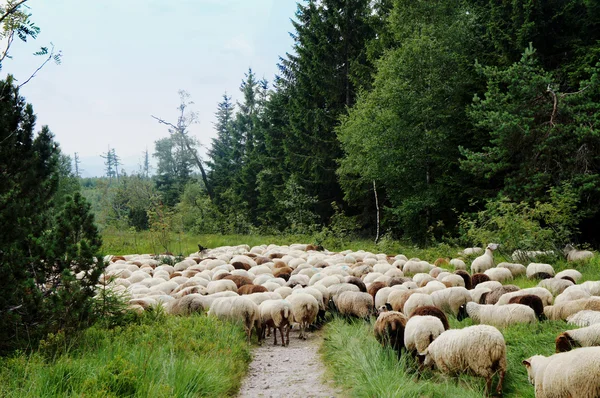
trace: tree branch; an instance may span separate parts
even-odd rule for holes
[[[548,84],[547,89],[546,91],[552,95],[553,99],[553,110],[550,119],[550,124],[553,128],[554,126],[554,120],[556,116],[558,103],[558,99],[556,94],[551,88],[550,84]]]
[[[14,5],[6,10],[2,16],[0,16],[0,23],[2,23],[4,19],[16,12],[20,6],[29,0],[22,0],[20,1],[19,1]]]
[[[54,45],[52,45],[52,49],[49,53],[48,56],[40,66],[35,70],[31,76],[22,83],[16,87],[20,89],[22,87],[34,78],[39,71],[51,60],[56,57],[59,57],[56,62],[59,63],[60,55],[60,51],[59,49],[59,54],[55,55],[54,52]]]

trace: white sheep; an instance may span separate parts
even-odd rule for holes
[[[431,297],[434,306],[447,313],[451,313],[456,316],[459,312],[459,308],[464,304],[472,301],[472,297],[467,289],[463,287],[453,287],[431,293]]]
[[[470,248],[466,248],[462,251],[457,254],[467,256],[483,253],[483,249],[479,247],[474,247]]]
[[[450,265],[452,265],[453,266],[455,270],[466,270],[467,268],[465,263],[462,259],[456,258],[450,260]]]
[[[478,285],[475,289],[469,290],[471,297],[474,302],[479,303],[481,302],[481,296],[483,295],[491,292],[491,289],[486,287],[480,287]]]
[[[421,293],[416,293],[411,295],[405,303],[403,307],[403,313],[408,316],[417,308],[423,306],[433,306],[434,304],[432,299],[430,295]]]
[[[526,274],[526,268],[524,265],[516,263],[515,263],[502,262],[497,265],[498,268],[505,268],[510,270],[513,276],[514,277]]]
[[[225,279],[221,280],[208,282],[207,289],[208,294],[212,294],[225,291],[232,291],[237,292],[238,288],[236,284],[232,280]]]
[[[600,346],[600,324],[592,324],[592,325],[573,330],[569,330],[562,333],[555,339],[556,352],[565,352],[577,347],[583,347]]]
[[[582,310],[589,310],[600,311],[600,298],[594,297],[570,301],[551,306],[544,306],[544,313],[549,320],[566,320],[570,316]]]
[[[430,366],[435,365],[441,372],[449,374],[469,372],[486,379],[486,396],[490,391],[494,374],[499,373],[499,380],[495,391],[500,395],[507,366],[506,353],[506,345],[502,333],[492,326],[484,325],[476,325],[460,329],[453,329],[445,331],[436,338],[421,355],[425,355],[424,366]]]
[[[571,246],[570,244],[565,247],[564,251],[563,251],[566,257],[568,262],[578,261],[582,261],[593,258],[594,254],[590,251],[584,250],[583,251],[575,249],[572,245]]]
[[[497,305],[505,305],[509,303],[510,299],[516,296],[519,296],[531,294],[540,297],[544,306],[550,306],[553,302],[553,297],[550,291],[542,287],[533,287],[524,289],[514,292],[507,293],[501,296],[496,304]]]
[[[554,305],[559,304],[580,299],[585,299],[591,297],[588,291],[580,286],[576,285],[573,285],[568,287],[554,299]]]
[[[555,272],[553,268],[550,264],[540,263],[530,263],[527,267],[526,271],[526,275],[528,279],[536,278],[540,274],[547,274],[551,276],[555,276]]]
[[[567,323],[575,325],[581,327],[589,326],[595,324],[600,323],[600,311],[586,310],[582,310],[568,317],[567,318]]]
[[[580,281],[582,277],[582,273],[574,269],[565,269],[565,270],[558,272],[554,277],[559,279],[564,277],[568,277],[574,280],[575,282],[576,283]]]
[[[289,345],[289,332],[292,315],[292,307],[290,302],[282,299],[283,300],[267,300],[261,303],[259,307],[260,320],[262,327],[262,337],[264,340],[265,329],[272,326],[274,329],[279,329],[283,346]],[[273,334],[274,336],[274,345],[277,345],[277,330],[274,330]],[[284,330],[286,330],[287,342],[284,336]]]
[[[444,276],[441,281],[442,283],[450,285],[452,287],[465,287],[465,280],[459,275],[453,274],[452,274]]]
[[[541,280],[538,284],[538,286],[548,289],[553,295],[558,295],[562,293],[567,288],[574,285],[571,281],[565,279],[561,279],[554,277],[556,278],[550,278]]]
[[[402,270],[405,275],[407,274],[428,273],[434,266],[425,261],[415,260],[411,259],[404,264]]]
[[[481,273],[488,269],[494,267],[493,251],[497,249],[500,245],[492,243],[487,246],[484,254],[474,259],[471,265],[471,273]]]
[[[317,317],[319,309],[319,305],[316,299],[311,295],[303,293],[305,294],[292,294],[286,299],[292,304],[292,311],[294,319],[300,326],[300,333],[299,338],[306,340],[306,331],[309,326],[314,323]]]
[[[208,316],[214,316],[223,320],[242,321],[246,332],[248,343],[250,343],[252,329],[256,327],[258,331],[258,324],[260,317],[259,308],[260,307],[244,296],[240,296],[236,297],[229,297],[219,298],[213,301],[208,312]]]
[[[476,285],[476,288],[488,288],[492,290],[498,289],[499,288],[503,286],[502,283],[501,283],[497,281],[484,281],[486,282],[482,282]]]
[[[491,269],[485,270],[484,274],[488,276],[490,279],[490,281],[497,281],[502,283],[503,282],[514,279],[513,278],[513,274],[509,269],[505,268],[489,268]]]
[[[475,323],[479,323],[501,327],[505,327],[509,325],[520,323],[533,323],[537,322],[537,318],[533,309],[528,306],[520,304],[508,304],[500,306],[478,304],[473,302],[469,302],[460,307],[457,319],[460,321],[468,317],[472,318]]]
[[[580,286],[586,290],[593,296],[600,296],[600,281],[585,281],[587,282],[583,282]]]
[[[433,340],[435,339],[445,331],[444,327],[440,319],[434,316],[427,315],[423,316],[414,316],[408,319],[404,332],[404,346],[409,352],[420,353],[424,352]]]
[[[585,398],[600,397],[600,347],[584,347],[567,352],[555,354],[548,357],[537,355],[530,357],[522,362],[526,367],[530,383],[534,385],[536,398],[570,397]]]

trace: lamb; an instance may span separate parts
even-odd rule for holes
[[[581,299],[544,307],[544,313],[549,320],[560,320],[558,319],[566,320],[570,316],[582,310],[589,310],[600,311],[600,298],[592,297],[585,299]]]
[[[503,285],[492,290],[489,293],[482,295],[483,302],[480,301],[481,304],[496,304],[502,295],[513,292],[519,291],[521,289],[517,286],[513,285]]]
[[[466,371],[486,379],[486,394],[488,394],[492,386],[492,378],[495,373],[500,373],[496,391],[500,395],[507,366],[506,353],[506,346],[503,336],[496,328],[486,325],[477,325],[459,329],[453,329],[445,331],[434,340],[422,354],[425,356],[424,365],[429,366],[435,365],[442,373],[461,373]]]
[[[589,326],[593,324],[600,323],[600,311],[582,310],[568,317],[567,318],[567,323],[575,325],[581,327]]]
[[[469,293],[464,287],[453,287],[450,288],[434,292],[430,295],[434,306],[442,310],[442,311],[451,313],[456,316],[459,312],[459,308],[466,303],[472,301],[471,295]]]
[[[493,267],[494,267],[493,251],[497,249],[500,245],[491,243],[487,246],[484,254],[474,259],[471,265],[471,273],[481,273]]]
[[[504,327],[518,323],[535,323],[537,320],[536,315],[533,309],[525,305],[519,304],[509,304],[500,306],[490,305],[483,305],[472,302],[468,302],[460,307],[457,319],[460,321],[468,317],[472,318],[474,322],[500,327]]]
[[[417,316],[434,316],[438,318],[442,323],[444,330],[450,329],[448,320],[444,312],[438,308],[433,306],[422,306],[424,307],[419,307],[414,310],[410,315],[410,317]]]
[[[517,296],[513,297],[509,300],[509,304],[519,304],[526,305],[533,309],[535,313],[537,318],[541,321],[546,319],[544,312],[544,308],[543,304],[541,300],[538,296],[532,295],[525,295],[521,296]]]
[[[490,277],[482,273],[476,273],[478,274],[473,274],[471,277],[472,282],[472,286],[473,290],[478,284],[485,282],[490,281]]]
[[[403,307],[403,313],[408,316],[410,314],[417,308],[423,306],[433,306],[434,304],[432,299],[430,295],[421,293],[415,293],[410,296],[406,302]]]
[[[426,316],[411,316],[406,323],[404,331],[404,345],[407,350],[416,354],[424,352],[433,341],[446,330],[440,319],[434,316],[424,315]]]
[[[600,324],[594,324],[589,326],[573,330],[569,330],[560,334],[555,341],[556,352],[566,352],[578,347],[583,347],[600,346]]]
[[[541,279],[545,279],[547,275],[554,276],[555,272],[553,268],[550,264],[536,263],[530,263],[527,267],[526,271],[526,275],[528,279],[535,279],[533,278]]]
[[[584,347],[567,352],[559,353],[546,357],[539,355],[532,356],[522,362],[526,367],[530,383],[534,385],[536,398],[570,397],[585,398],[592,398],[600,396],[600,356],[600,347]]]
[[[343,292],[337,296],[335,303],[338,310],[342,315],[354,316],[360,318],[368,319],[374,312],[374,300],[370,294],[361,292]]]
[[[292,316],[292,307],[289,301],[281,299],[283,300],[267,300],[261,303],[259,307],[260,319],[262,327],[262,337],[264,340],[265,329],[268,327],[272,327],[276,329],[279,329],[283,346],[289,345],[289,335],[290,323]],[[273,331],[274,338],[274,345],[277,345],[277,335],[276,330]],[[286,330],[287,342],[284,336],[284,330]]]
[[[516,263],[501,262],[497,267],[500,268],[505,268],[510,270],[513,277],[526,274],[526,268],[524,265]]]
[[[258,305],[242,295],[236,297],[229,297],[219,298],[214,301],[210,307],[208,314],[210,316],[214,316],[223,320],[234,320],[232,321],[242,320],[246,332],[248,343],[250,343],[252,329],[255,328],[259,329],[259,324],[260,314]]]
[[[509,300],[513,297],[521,295],[532,294],[537,296],[541,299],[544,306],[548,306],[552,304],[553,300],[553,296],[547,289],[540,287],[533,287],[520,290],[515,292],[507,293],[501,296],[496,304],[497,305],[503,305],[508,304]]]
[[[585,250],[583,251],[575,249],[571,244],[565,246],[564,252],[563,250],[568,262],[578,261],[582,261],[593,258],[594,255],[593,252]]]
[[[384,311],[379,314],[374,326],[374,333],[376,338],[381,345],[384,346],[388,345],[397,352],[398,356],[400,356],[401,348],[404,347],[404,342],[405,326],[407,322],[407,318],[402,313],[395,311]]]
[[[491,281],[505,282],[506,281],[514,279],[512,273],[509,269],[505,268],[491,268],[487,270],[484,273],[489,276]]]
[[[318,301],[311,295],[303,293],[304,294],[292,294],[286,299],[292,304],[292,312],[295,322],[300,323],[300,333],[299,338],[306,340],[306,330],[308,326],[315,322],[319,309]]]

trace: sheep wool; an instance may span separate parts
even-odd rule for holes
[[[264,338],[265,327],[272,327],[279,329],[283,346],[289,345],[289,328],[292,315],[292,308],[290,302],[282,299],[283,300],[267,300],[261,303],[259,307],[260,321],[262,325],[262,337]],[[277,345],[277,334],[275,330],[273,333],[274,337],[274,345]],[[284,332],[287,328],[287,343],[284,337]]]
[[[360,318],[367,318],[374,313],[374,302],[372,296],[367,293],[359,292],[344,292],[338,295],[335,303],[340,314],[352,316]]]
[[[594,297],[591,298],[575,300],[562,303],[551,306],[544,306],[544,313],[549,320],[566,320],[570,316],[582,310],[589,310],[600,311],[600,298]]]
[[[503,305],[508,304],[511,298],[516,296],[523,295],[532,294],[538,296],[542,301],[544,306],[550,306],[553,302],[553,297],[551,293],[547,289],[540,287],[536,287],[532,288],[528,288],[517,291],[516,292],[506,293],[500,297],[496,305]]]
[[[292,304],[292,312],[295,322],[300,323],[300,333],[299,338],[306,340],[306,330],[310,324],[314,323],[318,315],[319,307],[317,300],[311,295],[303,293],[305,294],[293,294],[287,297],[287,300]]]
[[[503,282],[514,279],[513,278],[513,274],[509,269],[505,268],[491,268],[487,270],[484,273],[489,276],[490,280],[493,281]]]
[[[600,322],[600,311],[586,310],[582,310],[566,318],[568,323],[574,325],[581,327],[589,326]]]
[[[461,307],[457,319],[460,321],[467,317],[472,318],[474,322],[499,327],[505,327],[509,325],[520,323],[535,323],[537,320],[534,310],[528,306],[520,304],[510,304],[499,306],[478,304],[470,301]]]
[[[419,316],[433,316],[438,318],[442,323],[444,330],[450,329],[449,324],[447,317],[443,311],[438,308],[434,306],[422,306],[424,307],[419,307],[414,310],[410,315],[410,317]]]
[[[213,301],[208,312],[208,316],[214,316],[223,320],[242,321],[246,332],[248,343],[250,343],[252,329],[257,326],[260,318],[259,306],[247,298],[247,296],[237,296],[235,297],[227,297],[219,298]]]
[[[567,245],[564,250],[564,253],[566,257],[568,262],[578,261],[582,261],[593,258],[594,254],[590,251],[584,250],[583,251],[575,249],[572,245]]]
[[[400,351],[403,346],[404,348],[404,342],[405,326],[407,322],[407,319],[405,315],[396,311],[386,311],[380,313],[374,325],[374,334],[379,343],[384,346],[387,345],[391,346],[398,354],[400,357]]]
[[[500,268],[505,268],[510,270],[513,277],[526,274],[526,268],[524,265],[516,263],[500,262],[497,267]]]
[[[404,330],[404,345],[409,352],[418,353],[424,352],[431,343],[446,330],[440,319],[434,316],[428,315],[423,316],[412,316],[408,321]]]
[[[405,304],[404,304],[402,313],[403,313],[407,316],[411,314],[416,308],[424,306],[433,306],[434,304],[432,299],[430,295],[421,293],[415,293],[409,297]]]
[[[492,326],[484,325],[477,325],[460,329],[454,329],[448,330],[439,335],[421,354],[425,356],[424,366],[430,366],[435,365],[441,372],[449,374],[468,372],[486,378],[486,395],[491,390],[493,374],[500,373],[496,391],[500,395],[507,366],[506,353],[506,345],[502,333]]]
[[[434,306],[447,313],[451,313],[456,316],[459,312],[459,308],[464,304],[473,300],[468,290],[463,287],[453,287],[433,292],[431,296]]]
[[[474,259],[471,265],[471,273],[481,273],[493,267],[494,267],[493,251],[497,249],[499,245],[497,244],[488,244],[484,254]]]
[[[535,387],[535,398],[573,397],[582,398],[592,398],[600,396],[600,347],[585,347],[566,352],[560,353],[547,357],[538,354],[522,361],[526,367],[529,380]]]
[[[561,279],[557,277],[545,279],[539,282],[537,286],[548,289],[553,295],[558,295],[562,293],[566,289],[570,286],[575,285],[570,281],[565,279]]]
[[[456,258],[451,260],[450,261],[450,265],[452,265],[453,266],[455,270],[466,270],[467,268],[465,262],[461,259]]]
[[[527,267],[526,271],[526,275],[528,279],[537,278],[539,274],[547,274],[551,276],[555,276],[555,272],[553,268],[550,264],[538,263],[530,263]]]
[[[582,274],[578,271],[574,269],[566,269],[564,270],[559,272],[554,276],[559,279],[564,277],[568,277],[572,278],[575,282],[579,282],[582,278]]]

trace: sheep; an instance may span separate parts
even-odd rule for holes
[[[367,292],[374,298],[372,299],[374,299],[378,291],[383,288],[388,286],[385,283],[381,282],[373,282],[368,288]]]
[[[568,262],[582,261],[593,258],[594,254],[590,251],[585,250],[583,251],[575,249],[572,245],[568,244],[563,251],[564,255],[565,255]]]
[[[260,305],[263,301],[267,300],[271,300],[282,299],[282,298],[279,294],[272,292],[258,292],[260,293],[255,293],[243,296],[246,297],[255,303],[255,304]]]
[[[550,306],[553,302],[553,297],[551,293],[547,289],[540,287],[534,287],[532,288],[528,288],[513,292],[502,295],[499,299],[496,305],[504,305],[508,303],[512,297],[529,294],[537,295],[541,299],[544,306]]]
[[[492,290],[488,288],[484,288],[478,287],[469,291],[473,301],[481,304],[485,304],[485,301],[488,293]]]
[[[600,281],[585,281],[587,282],[583,282],[580,286],[590,293],[593,296],[600,296]]]
[[[212,294],[225,291],[233,291],[237,293],[238,287],[234,281],[228,280],[220,280],[218,281],[213,281],[209,282],[207,286],[207,290],[208,294]]]
[[[466,248],[462,251],[457,254],[467,256],[483,253],[483,249],[479,247],[474,247],[470,248]]]
[[[348,283],[356,285],[359,289],[360,292],[367,292],[367,289],[365,283],[359,278],[352,276],[348,276],[345,278],[345,282]]]
[[[534,260],[535,258],[540,257],[546,256],[546,257],[555,255],[554,251],[551,250],[547,251],[533,251],[515,250],[511,256],[513,261],[517,261],[522,262]]]
[[[545,279],[547,275],[554,276],[555,273],[553,268],[550,264],[536,263],[530,263],[527,267],[526,271],[526,275],[528,279],[535,279],[533,278],[541,279]]]
[[[404,264],[402,270],[405,275],[408,274],[427,273],[434,267],[426,261],[420,261],[411,259]]]
[[[464,278],[460,275],[452,274],[448,274],[450,275],[447,275],[441,279],[442,283],[451,285],[449,286],[451,287],[465,287],[465,282]]]
[[[292,312],[295,322],[300,323],[300,333],[299,338],[306,340],[306,330],[308,326],[315,322],[319,309],[319,305],[316,299],[311,295],[304,293],[302,294],[292,294],[286,299],[292,304]]]
[[[251,284],[249,285],[245,285],[240,287],[237,291],[239,295],[249,295],[255,293],[268,292],[268,290],[266,287],[259,285],[255,285]]]
[[[486,270],[484,273],[489,276],[491,281],[505,282],[513,279],[513,277],[512,273],[509,269],[505,268],[493,268]]]
[[[292,294],[292,290],[290,287],[284,286],[275,290],[275,291],[273,292],[278,294],[284,299],[291,294]]]
[[[554,299],[554,304],[559,304],[574,300],[583,299],[591,297],[588,291],[581,287],[582,286],[574,285],[567,288]]]
[[[491,243],[487,246],[484,254],[474,259],[471,265],[471,273],[481,273],[493,267],[494,267],[493,251],[497,249],[500,245]]]
[[[366,319],[374,313],[374,300],[370,294],[361,292],[344,292],[339,295],[335,301],[336,306],[341,315],[353,316]]]
[[[586,299],[581,299],[562,303],[551,306],[544,306],[544,313],[549,320],[560,320],[558,319],[566,320],[570,316],[582,310],[589,310],[600,311],[600,298],[591,297]]]
[[[466,303],[472,301],[471,295],[469,293],[464,287],[454,287],[434,292],[430,295],[434,306],[445,312],[450,313],[456,316],[459,312],[459,308]]]
[[[289,301],[281,299],[283,300],[267,300],[261,303],[259,307],[260,320],[262,327],[262,337],[264,340],[265,329],[268,327],[272,327],[276,329],[279,329],[283,346],[289,345],[289,336],[290,322],[292,315],[292,307]],[[273,331],[274,338],[274,345],[277,345],[277,335],[276,330]],[[284,329],[286,329],[287,343],[284,337]]]
[[[388,345],[397,352],[398,356],[400,356],[402,347],[404,347],[404,340],[405,326],[407,322],[407,319],[405,315],[396,311],[384,311],[379,314],[374,326],[374,334],[379,343],[383,346]]]
[[[407,351],[417,354],[425,351],[431,342],[445,331],[446,329],[439,318],[429,315],[424,315],[422,316],[411,316],[406,323],[404,331],[404,345]]]
[[[388,295],[388,299],[387,301],[391,306],[393,310],[401,312],[403,309],[404,305],[408,299],[412,294],[417,293],[413,290],[397,290],[392,292]]]
[[[592,398],[600,396],[600,356],[600,347],[583,347],[568,352],[558,353],[547,357],[540,355],[535,355],[523,361],[527,371],[530,383],[534,385],[536,398],[570,397],[585,398]]]
[[[421,355],[425,356],[424,363],[425,367],[434,365],[444,373],[456,373],[469,372],[486,379],[486,394],[488,394],[492,386],[492,378],[494,374],[499,373],[499,379],[496,390],[497,394],[501,394],[503,382],[507,367],[506,352],[506,346],[503,336],[496,328],[486,325],[477,325],[459,329],[453,329],[445,331],[436,338]]]
[[[526,274],[526,268],[524,265],[516,263],[500,262],[497,267],[500,268],[504,268],[510,270],[510,271],[513,276],[514,277]]]
[[[208,312],[208,316],[214,316],[223,320],[234,320],[232,321],[242,320],[246,332],[248,344],[250,342],[252,329],[256,327],[258,332],[258,324],[260,317],[259,306],[244,296],[238,296],[236,297],[226,297],[216,299],[212,304]]]
[[[556,352],[566,352],[578,347],[583,347],[600,346],[600,324],[592,324],[592,325],[573,330],[569,330],[558,335],[555,341]]]
[[[538,296],[532,295],[524,295],[522,296],[517,296],[513,297],[509,300],[509,304],[520,304],[528,306],[533,309],[537,317],[539,321],[547,319],[545,317],[543,308],[544,308],[543,304],[541,300]]]
[[[562,293],[566,289],[570,286],[574,286],[574,283],[568,280],[564,279],[560,279],[555,277],[556,278],[551,278],[545,279],[539,282],[537,286],[548,289],[553,295],[558,295]]]
[[[433,306],[434,304],[432,299],[430,295],[421,293],[416,293],[411,295],[405,303],[403,307],[403,313],[408,316],[410,314],[417,308],[423,306]]]
[[[496,304],[501,296],[507,293],[519,291],[521,289],[517,286],[513,285],[503,285],[492,290],[481,298],[484,298],[484,302],[479,302],[482,304]]]
[[[600,311],[582,310],[568,317],[567,318],[567,322],[580,327],[589,326],[593,324],[600,323]]]
[[[476,273],[478,274],[473,274],[471,277],[472,282],[472,286],[473,290],[478,284],[485,282],[490,281],[490,277],[482,273]]]
[[[390,287],[386,287],[379,290],[378,291],[375,297],[374,304],[375,302],[375,308],[379,308],[384,305],[386,304],[389,294],[394,290]]]
[[[582,276],[581,272],[578,271],[573,269],[567,269],[562,271],[561,271],[556,274],[555,277],[556,278],[560,279],[564,277],[569,277],[574,280],[572,282],[576,283],[580,280],[581,280]]]
[[[464,283],[464,287],[468,290],[471,290],[473,286],[471,277],[466,271],[462,270],[459,270],[455,271],[455,274],[461,276],[459,277],[463,278]]]
[[[460,307],[457,319],[460,321],[468,317],[472,318],[474,322],[479,323],[502,327],[518,323],[535,323],[537,320],[536,315],[533,309],[525,305],[519,304],[508,304],[500,306],[479,304],[472,302],[468,302]]]
[[[424,273],[416,273],[412,278],[412,279],[417,285],[421,287],[426,285],[429,281],[435,280],[435,278],[428,274]]]
[[[428,282],[424,287],[423,287],[419,289],[419,292],[428,294],[432,294],[433,292],[441,290],[444,290],[448,287],[442,283],[436,280]]]
[[[449,330],[449,323],[447,317],[443,311],[438,308],[434,306],[424,306],[416,308],[410,315],[409,318],[415,316],[433,316],[438,318],[441,322],[445,330]]]
[[[450,265],[452,265],[453,266],[455,270],[466,270],[467,268],[465,262],[461,259],[457,258],[453,258],[455,259],[450,260]]]

